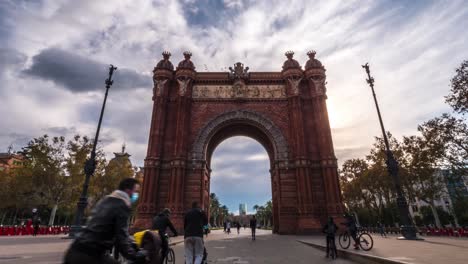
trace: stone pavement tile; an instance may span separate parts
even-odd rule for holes
[[[374,247],[372,250],[367,252],[360,250],[359,253],[372,255],[417,264],[464,264],[468,263],[468,239],[435,237],[422,237],[426,240],[420,241],[398,240],[396,236],[390,236],[386,238],[383,238],[379,236],[373,235]],[[300,237],[299,240],[321,245],[325,245],[325,241],[323,237],[315,236]],[[337,236],[337,246],[339,247]]]
[[[250,229],[245,231],[241,231],[240,235],[234,234],[228,235],[217,232],[212,233],[211,239],[206,240],[205,244],[208,254],[208,263],[233,264],[272,263],[270,264],[283,263],[292,263],[296,264],[309,263],[330,263],[341,264],[354,263],[347,260],[341,259],[333,260],[325,258],[324,252],[310,247],[297,242],[298,237],[294,236],[286,236],[272,235],[271,232],[259,230],[256,242],[250,239]],[[183,244],[179,244],[174,247],[176,258],[176,263],[184,263],[184,257]]]

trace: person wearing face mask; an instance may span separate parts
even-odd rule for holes
[[[128,225],[131,212],[132,203],[136,202],[140,185],[137,179],[131,178],[126,178],[120,182],[118,189],[105,197],[97,203],[93,210],[86,226],[79,234],[66,253],[64,259],[64,264],[73,264],[84,263],[88,264],[101,263],[120,263],[106,253],[116,244],[121,255],[127,259],[136,263],[146,263],[146,253],[143,251],[136,251],[132,246],[128,231]]]

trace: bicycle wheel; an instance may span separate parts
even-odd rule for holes
[[[373,245],[373,240],[370,234],[364,232],[360,234],[358,238],[360,248],[365,251],[368,251],[372,249]]]
[[[171,248],[169,248],[168,251],[165,262],[167,264],[175,264],[175,254],[173,249]]]
[[[339,243],[342,248],[345,249],[349,248],[349,247],[351,243],[351,239],[348,233],[343,233],[339,235]]]

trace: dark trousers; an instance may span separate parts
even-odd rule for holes
[[[66,253],[65,255],[63,264],[84,264],[82,263],[89,264],[118,264],[120,263],[109,255],[104,254],[100,255],[96,255],[92,256],[85,253],[72,248],[70,248]]]
[[[255,240],[256,236],[256,228],[251,228],[252,235],[252,239]]]
[[[326,255],[329,256],[330,254],[330,249],[331,245],[333,245],[333,249],[336,257],[337,253],[337,251],[335,241],[335,237],[331,237],[327,236],[326,239]]]
[[[167,256],[168,251],[169,247],[168,240],[165,235],[160,234],[161,242],[161,251],[162,253],[161,264],[163,264]]]
[[[37,236],[38,230],[39,230],[39,226],[34,226],[33,229],[34,229],[33,232],[33,236]]]
[[[358,248],[359,242],[357,238],[357,231],[355,230],[350,230],[350,235],[353,239],[355,243],[354,247],[357,248]]]
[[[384,230],[381,226],[381,228],[379,228],[379,231],[382,237],[384,237],[385,236],[386,238],[386,235]]]

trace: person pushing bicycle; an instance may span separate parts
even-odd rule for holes
[[[338,228],[334,221],[333,217],[329,217],[327,222],[323,227],[322,232],[326,234],[326,257],[328,258],[331,253],[332,258],[336,258],[337,252],[335,241],[336,231],[337,233]]]
[[[345,213],[344,215],[346,222],[341,223],[341,224],[346,226],[348,231],[353,239],[355,243],[354,244],[354,249],[359,249],[359,245],[357,237],[357,227],[356,222],[353,216],[352,217],[349,213]]]
[[[164,263],[169,247],[169,243],[167,238],[166,235],[166,229],[169,228],[172,232],[175,238],[178,234],[171,221],[170,220],[170,216],[171,212],[170,209],[166,208],[164,210],[155,217],[154,217],[151,229],[155,230],[156,229],[158,230],[161,240],[161,246],[162,254],[163,258],[161,258],[161,263]]]

